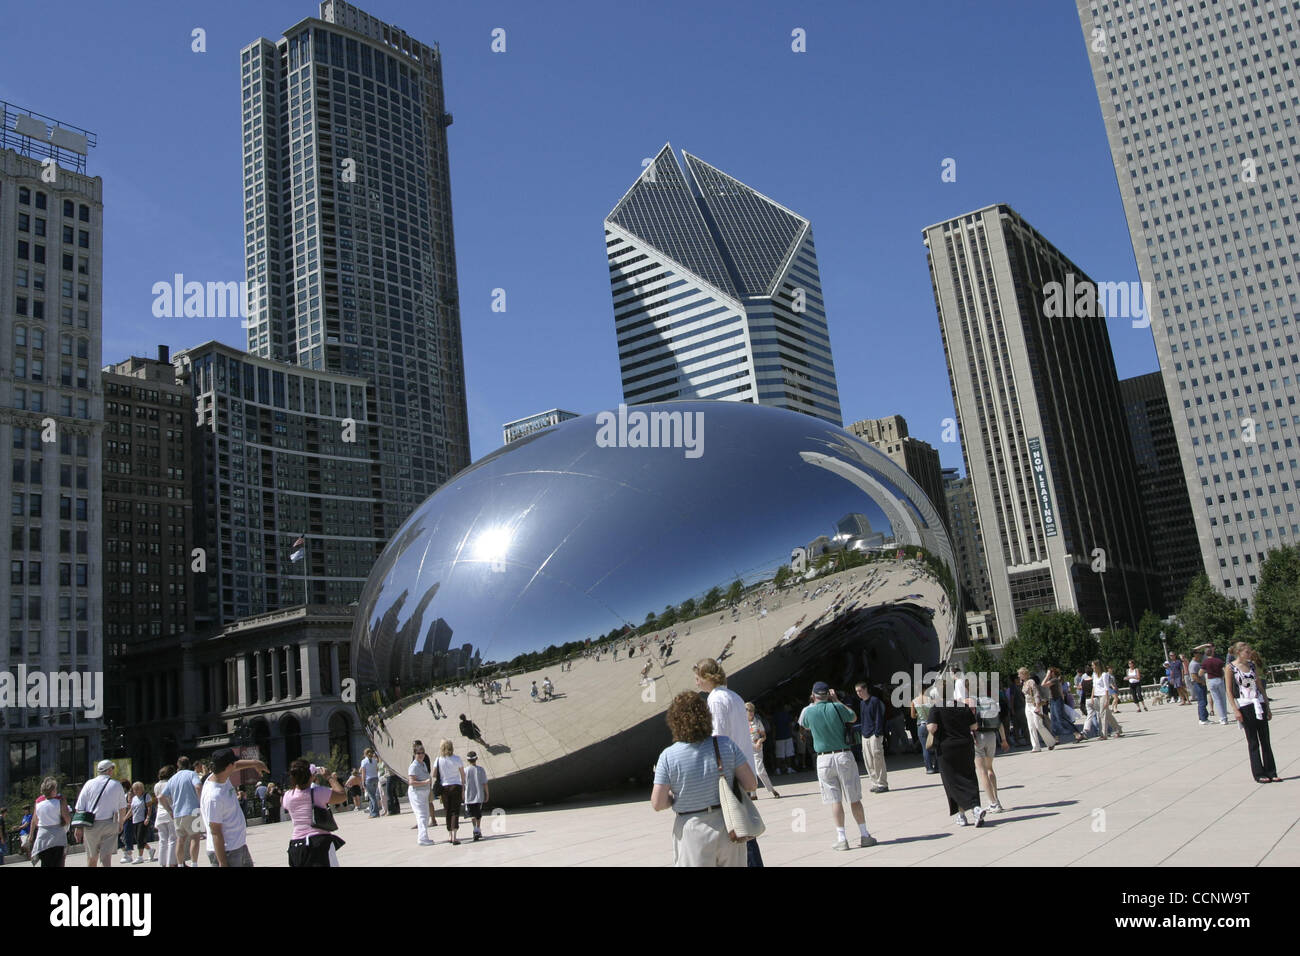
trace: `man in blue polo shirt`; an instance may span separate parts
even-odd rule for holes
[[[801,712],[798,723],[811,732],[817,759],[817,773],[823,804],[831,805],[837,832],[837,841],[832,848],[836,850],[849,850],[844,823],[843,801],[848,801],[854,818],[860,829],[860,847],[870,847],[877,843],[867,829],[861,798],[860,777],[856,761],[846,740],[846,725],[852,725],[857,718],[853,711],[837,700],[834,691],[824,682],[817,682],[813,687],[812,702]]]

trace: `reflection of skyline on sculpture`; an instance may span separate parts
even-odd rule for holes
[[[379,660],[397,661],[425,646],[420,623],[436,593],[436,616],[478,650],[481,661],[505,662],[522,653],[574,641],[593,640],[704,595],[712,586],[725,590],[737,579],[748,587],[790,565],[792,548],[826,537],[832,550],[857,537],[856,546],[913,545],[924,547],[938,520],[904,492],[908,478],[875,449],[842,431],[795,417],[794,443],[783,457],[764,456],[764,476],[735,475],[731,481],[699,481],[711,461],[744,459],[749,450],[728,433],[735,405],[691,402],[711,425],[709,453],[700,461],[687,461],[671,449],[613,449],[596,447],[594,415],[565,422],[471,468],[472,481],[454,483],[455,508],[437,509],[431,520],[418,514],[401,532],[403,560],[389,564],[384,591],[404,596],[385,609],[365,607]],[[626,546],[606,551],[602,565],[591,568],[584,557],[589,543],[611,532]],[[773,507],[769,497],[778,494],[805,497],[813,507]],[[586,507],[560,507],[555,481],[562,475],[570,499]],[[612,512],[614,528],[596,527],[590,515],[598,511]],[[551,466],[538,472],[524,461],[543,456]],[[488,593],[511,595],[509,601],[482,602]],[[422,602],[412,605],[407,595],[423,590]],[[705,515],[730,516],[720,527]],[[654,484],[628,476],[653,474]]]
[[[688,402],[654,407],[702,416],[708,436],[703,456],[689,460],[676,448],[599,447],[595,415],[563,423],[479,461],[423,504],[383,554],[358,609],[354,648],[359,713],[384,761],[400,761],[411,739],[449,738],[477,748],[503,804],[544,800],[623,783],[644,772],[668,737],[662,714],[674,693],[695,689],[689,662],[727,650],[728,683],[748,699],[807,693],[794,687],[827,678],[849,693],[856,678],[883,680],[917,662],[928,667],[946,658],[955,642],[960,613],[948,540],[938,513],[917,485],[886,456],[829,423],[788,411],[733,402]],[[455,719],[461,712],[482,729],[471,742]],[[531,687],[551,679],[556,693],[532,696]],[[487,693],[480,681],[500,678],[504,694]]]

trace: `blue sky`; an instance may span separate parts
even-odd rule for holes
[[[360,7],[442,50],[448,110],[451,171],[472,446],[476,459],[500,446],[500,424],[555,405],[584,413],[615,406],[621,397],[602,225],[605,216],[665,140],[689,151],[812,220],[845,421],[902,413],[913,434],[938,446],[944,465],[962,466],[959,445],[941,442],[942,420],[954,414],[920,232],[923,226],[997,202],[1007,202],[1099,282],[1138,279],[1081,29],[1072,3],[1035,0],[911,0],[907,4],[828,2],[811,7],[761,0],[634,4],[503,2],[464,4],[371,0]],[[151,286],[179,272],[201,281],[243,278],[238,51],[318,12],[316,3],[285,0],[119,3],[66,0],[55,15],[29,7],[5,15],[6,51],[0,98],[98,133],[89,171],[105,181],[104,361],[217,339],[243,347],[239,321],[153,318]],[[1121,378],[1157,369],[1150,332],[1117,318],[1109,326]],[[191,52],[191,30],[205,29],[207,52]],[[939,178],[944,158],[956,159],[956,183]],[[492,30],[506,30],[506,52],[491,52]],[[791,52],[795,28],[806,31],[807,53]],[[506,312],[490,309],[495,288],[506,289]]]

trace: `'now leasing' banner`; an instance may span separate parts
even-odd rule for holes
[[[1030,438],[1028,442],[1038,501],[1044,524],[1045,537],[1057,536],[1057,529],[1045,465],[1039,438]]]

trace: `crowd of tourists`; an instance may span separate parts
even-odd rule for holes
[[[834,821],[836,852],[878,844],[867,828],[862,792],[864,771],[874,795],[889,792],[886,752],[912,748],[922,754],[926,772],[940,775],[949,814],[957,827],[982,827],[989,814],[1002,813],[994,755],[1020,745],[1037,754],[1069,741],[1104,740],[1124,734],[1116,715],[1124,704],[1145,712],[1143,676],[1135,661],[1128,661],[1122,688],[1113,668],[1095,661],[1068,678],[1054,665],[1037,674],[1024,667],[995,699],[976,696],[977,686],[955,666],[914,696],[906,710],[893,706],[887,694],[864,681],[856,683],[854,708],[825,682],[817,681],[795,720],[788,702],[779,702],[769,721],[728,687],[726,674],[717,659],[705,658],[694,666],[699,693],[683,692],[672,700],[666,718],[674,744],[662,751],[655,766],[651,805],[656,811],[673,810],[673,861],[676,866],[763,866],[757,838],[750,835],[760,783],[773,799],[780,798],[769,773],[779,776],[815,768],[820,794]],[[1208,644],[1187,657],[1170,653],[1162,685],[1179,705],[1196,705],[1198,725],[1227,724],[1230,713],[1245,733],[1252,778],[1259,783],[1279,782],[1269,734],[1270,709],[1261,660],[1247,643],[1236,643],[1225,663]],[[846,806],[859,832],[855,842],[846,824]]]

